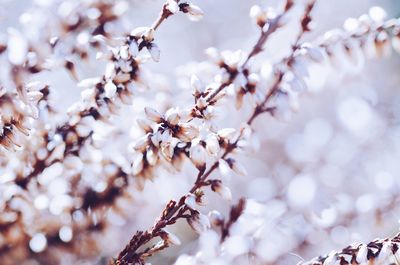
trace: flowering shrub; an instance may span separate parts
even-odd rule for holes
[[[2,264],[294,264],[400,264],[399,235],[395,236],[399,196],[398,159],[400,151],[398,119],[399,112],[396,91],[386,91],[383,86],[398,86],[398,54],[400,50],[400,19],[390,19],[381,7],[371,7],[367,15],[345,19],[344,28],[326,31],[319,37],[312,36],[319,9],[328,4],[321,1],[283,1],[275,7],[248,6],[256,37],[248,50],[223,50],[213,47],[205,49],[207,59],[178,66],[174,77],[167,78],[152,68],[163,61],[161,32],[182,15],[201,24],[207,12],[194,3],[176,0],[164,1],[154,22],[142,27],[132,27],[137,3],[120,0],[50,1],[37,0],[21,14],[19,29],[9,27],[0,45],[1,59],[3,63],[0,97],[0,164],[0,259]],[[180,40],[180,32],[172,38],[175,53],[184,52],[186,44]],[[369,74],[371,63],[379,65],[378,59],[391,66]],[[355,89],[367,80],[379,88]],[[312,257],[350,244],[355,241],[361,242],[316,258]],[[372,240],[377,234],[387,238]],[[235,10],[235,4],[222,7]]]

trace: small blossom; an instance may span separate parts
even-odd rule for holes
[[[222,214],[219,212],[215,210],[213,210],[209,212],[208,215],[211,225],[217,226],[221,226],[224,222],[224,218]]]
[[[144,151],[148,145],[148,136],[146,135],[141,138],[135,143],[134,148],[137,151]]]
[[[214,134],[209,134],[206,139],[205,141],[206,145],[206,149],[209,154],[214,156],[217,155],[220,150],[220,147],[218,139],[216,135]]]
[[[228,175],[231,170],[230,171],[230,167],[229,164],[225,161],[227,160],[221,159],[218,162],[218,167],[221,174],[221,175],[226,176]]]
[[[167,0],[166,4],[166,8],[173,14],[175,14],[179,9],[178,3],[174,0]]]
[[[164,233],[161,237],[170,244],[178,246],[181,245],[181,242],[179,238],[174,234],[168,231],[164,230],[163,231]]]
[[[139,52],[138,47],[138,45],[136,41],[134,40],[132,40],[129,44],[129,51],[132,56],[132,57],[136,57]]]
[[[104,87],[105,90],[105,94],[107,98],[113,98],[115,96],[117,89],[116,85],[111,81],[110,81],[106,83]]]
[[[187,219],[187,221],[193,230],[199,234],[209,229],[211,225],[209,219],[205,215],[198,212],[194,212],[191,217]]]
[[[232,138],[235,134],[236,133],[236,129],[232,128],[225,128],[223,129],[222,129],[217,132],[218,136],[224,139],[232,139]]]
[[[160,50],[156,44],[152,43],[151,44],[148,48],[148,50],[152,58],[155,62],[159,62],[160,58]]]
[[[130,35],[135,37],[137,38],[141,38],[144,34],[145,32],[149,30],[149,27],[138,27],[134,29],[130,32]]]
[[[262,10],[260,6],[256,5],[255,5],[251,7],[250,12],[250,17],[256,21],[257,25],[258,25],[261,27],[263,27],[265,25],[266,21],[266,15],[264,11]]]
[[[195,166],[200,169],[203,168],[204,168],[207,156],[204,147],[199,144],[195,144],[197,145],[193,145],[190,150],[190,157]]]
[[[134,175],[138,175],[143,169],[143,154],[139,154],[135,160],[134,161],[132,165],[132,172]]]
[[[148,119],[152,121],[157,122],[157,123],[161,121],[163,117],[159,112],[154,109],[150,107],[146,107],[145,109],[145,113]]]
[[[182,4],[180,5],[181,9],[181,11],[187,14],[190,20],[194,21],[198,21],[202,19],[204,15],[204,13],[201,9],[201,8],[193,4],[189,3],[190,4]]]
[[[221,181],[213,181],[211,185],[211,187],[213,191],[218,193],[223,198],[226,200],[231,201],[232,199],[232,194],[230,189],[224,185],[223,185]]]
[[[197,205],[196,201],[196,197],[195,195],[190,193],[191,194],[186,195],[185,202],[185,203],[188,207],[192,209],[196,209],[196,205]]]
[[[177,109],[169,109],[165,114],[167,122],[172,125],[177,125],[180,119],[180,117]]]
[[[204,88],[197,76],[193,75],[192,74],[190,84],[191,82],[191,86],[194,90],[194,94],[196,98],[197,97],[202,93],[204,92]]]
[[[140,127],[141,128],[146,132],[150,132],[152,131],[151,122],[149,120],[145,119],[137,119],[136,121],[137,123]]]

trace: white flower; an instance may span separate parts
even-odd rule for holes
[[[138,175],[143,169],[143,154],[139,154],[135,160],[134,161],[132,165],[132,172],[134,175]]]
[[[211,224],[215,226],[219,226],[223,224],[224,220],[224,219],[223,215],[219,212],[215,210],[213,210],[208,213],[208,216]]]
[[[195,195],[190,193],[191,194],[186,195],[185,202],[185,203],[188,207],[192,209],[196,209],[197,207],[196,208],[197,202],[196,204],[196,199]]]
[[[187,14],[189,19],[193,21],[198,21],[202,19],[204,15],[204,13],[201,9],[201,8],[195,5],[190,3],[191,4],[185,5],[182,9],[182,11]]]
[[[77,84],[78,87],[83,88],[91,88],[95,86],[95,85],[101,81],[101,79],[97,77],[93,77],[95,78],[90,78],[84,79]]]
[[[158,62],[160,59],[160,50],[156,44],[152,43],[151,43],[150,47],[147,47],[150,54],[152,58],[155,62]]]
[[[126,60],[128,59],[130,54],[129,53],[129,46],[127,45],[123,45],[125,46],[120,47],[120,51],[119,52],[121,59]]]
[[[113,62],[109,62],[106,67],[105,73],[104,75],[105,79],[110,80],[114,78],[116,74],[115,65]]]
[[[387,16],[387,15],[386,11],[382,8],[378,6],[374,6],[369,9],[369,15],[372,20],[379,23],[382,23]]]
[[[206,145],[206,149],[209,154],[213,156],[217,155],[220,150],[220,146],[219,144],[218,137],[213,133],[212,133],[208,135],[205,141]]]
[[[168,110],[165,115],[166,117],[167,122],[172,125],[177,125],[180,119],[180,117],[177,109],[173,108],[172,108]]]
[[[145,33],[147,30],[148,32],[150,28],[148,27],[138,27],[131,31],[130,35],[135,37],[138,38],[142,37]]]
[[[166,8],[173,14],[175,14],[179,9],[178,3],[174,0],[167,0],[166,4]]]
[[[367,259],[368,249],[367,245],[363,244],[359,246],[356,258],[356,260],[359,264],[363,264],[367,262]]]
[[[205,166],[206,160],[206,156],[207,158],[206,152],[203,146],[199,144],[195,144],[197,145],[193,145],[190,150],[190,157],[192,161],[197,168],[202,168]]]
[[[164,230],[162,231],[166,233],[162,235],[162,238],[168,242],[169,243],[173,245],[179,246],[180,244],[181,246],[181,242],[179,238],[174,234],[166,230]]]
[[[208,218],[208,217],[203,214],[196,212],[191,216],[191,217],[187,219],[187,221],[194,231],[200,234],[210,228],[210,222]]]
[[[176,136],[183,141],[188,142],[192,140],[198,136],[199,135],[199,131],[198,127],[191,124],[186,123],[178,125],[180,126],[180,133]]]
[[[136,121],[140,128],[141,128],[145,131],[148,132],[152,131],[151,123],[152,122],[147,119],[139,119],[141,118],[137,119]]]
[[[159,122],[162,120],[163,116],[156,110],[150,107],[145,107],[145,113],[148,119],[158,123]]]
[[[158,156],[156,152],[154,152],[152,148],[148,148],[146,154],[146,159],[148,163],[152,166],[155,166],[158,161]]]
[[[228,175],[231,170],[229,164],[225,161],[227,160],[221,159],[218,162],[218,168],[221,174],[221,175],[226,176]]]
[[[397,35],[393,37],[392,41],[392,45],[395,51],[400,54],[400,33],[397,34]]]
[[[116,85],[111,81],[108,81],[105,85],[104,87],[105,91],[105,96],[108,98],[113,98],[115,96],[117,89]]]
[[[141,152],[145,150],[149,143],[148,142],[148,135],[146,135],[142,137],[135,143],[134,148],[137,151],[141,151]]]
[[[217,192],[223,199],[230,201],[232,200],[232,195],[231,190],[220,182],[219,181],[215,183],[213,183],[212,187],[213,191]]]
[[[228,139],[228,140],[232,138],[235,134],[236,133],[236,129],[234,128],[226,128],[222,129],[217,132],[218,136],[224,139]]]
[[[136,57],[139,52],[138,47],[138,45],[136,41],[134,40],[132,40],[129,44],[129,51],[132,56],[132,57]]]

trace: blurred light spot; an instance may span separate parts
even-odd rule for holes
[[[288,188],[287,195],[290,205],[294,207],[304,207],[310,204],[313,200],[315,196],[316,190],[316,184],[314,180],[310,177],[308,176],[301,176],[294,178],[290,183]]]
[[[343,26],[346,31],[351,32],[356,31],[354,30],[358,29],[359,25],[359,21],[357,19],[353,18],[350,18],[346,19]]]
[[[49,193],[53,196],[57,196],[58,195],[67,193],[68,189],[68,184],[66,180],[62,178],[55,178],[55,179],[51,181],[48,187],[48,189]]]
[[[267,178],[256,178],[251,181],[248,186],[247,189],[248,196],[255,199],[256,200],[260,201],[264,201],[269,199],[273,197],[276,193],[276,188],[275,184],[271,179]]]
[[[373,196],[370,194],[365,194],[361,196],[356,200],[356,207],[359,213],[365,213],[373,209],[375,205]]]
[[[32,251],[38,253],[44,251],[47,245],[47,240],[43,233],[38,233],[33,236],[29,243],[29,246]]]
[[[394,178],[392,174],[388,172],[384,171],[380,171],[382,172],[378,172],[375,176],[375,182],[378,188],[382,189],[383,190],[389,190],[394,184]]]
[[[304,137],[307,143],[311,144],[309,145],[320,147],[326,144],[332,136],[332,128],[330,124],[326,120],[322,119],[313,119],[307,123],[304,132]]]
[[[232,237],[228,237],[226,241],[224,242],[223,246],[226,251],[233,256],[237,256],[249,252],[249,243],[247,239],[241,236],[230,236]]]
[[[379,22],[383,21],[386,17],[387,14],[386,13],[384,9],[378,6],[374,6],[369,9],[369,16],[375,21]]]
[[[345,244],[348,242],[349,238],[349,233],[348,229],[342,226],[338,226],[333,228],[330,235],[331,235],[331,240],[340,245]]]
[[[341,102],[338,108],[338,117],[341,123],[348,129],[352,131],[361,131],[365,129],[370,124],[372,114],[369,105],[363,100],[359,98],[353,97],[349,97]]]
[[[64,242],[68,242],[71,241],[71,240],[73,236],[73,232],[71,228],[72,227],[67,226],[63,226],[59,231],[59,235],[60,239]]]
[[[49,209],[52,214],[57,215],[61,214],[65,208],[66,208],[72,205],[72,198],[66,195],[58,195],[51,200]]]
[[[35,209],[36,207],[38,210],[42,210],[47,208],[49,204],[49,200],[47,196],[43,194],[40,194],[42,195],[38,195],[34,200]]]

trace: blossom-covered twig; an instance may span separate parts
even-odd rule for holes
[[[93,148],[92,143],[93,132],[87,122],[86,116],[90,116],[96,119],[101,117],[91,106],[92,111],[85,109],[80,111],[75,118],[59,125],[54,129],[38,130],[34,136],[43,139],[33,146],[34,152],[27,161],[31,163],[32,168],[30,172],[21,169],[17,173],[14,181],[17,186],[23,189],[21,193],[26,194],[27,200],[33,200],[30,193],[34,196],[36,190],[47,192],[42,182],[37,181],[37,177],[42,175],[52,168],[57,168],[61,165],[66,168],[63,183],[69,187],[68,193],[64,195],[62,203],[50,209],[53,214],[61,212],[70,216],[83,215],[79,220],[82,226],[75,225],[75,219],[71,218],[71,223],[68,227],[76,238],[87,230],[95,230],[102,231],[105,226],[108,207],[115,204],[116,199],[123,196],[128,185],[129,172],[122,165],[106,159],[100,161],[102,169],[97,181],[103,187],[99,188],[84,184],[82,168],[83,164],[82,160],[96,167],[97,161],[93,161],[88,157],[82,155],[82,150],[86,151]],[[202,17],[202,11],[192,4],[179,5],[174,1],[167,1],[163,6],[161,14],[152,27],[136,29],[137,35],[141,38],[130,35],[126,38],[126,42],[135,42],[135,46],[129,45],[128,50],[124,50],[125,45],[119,46],[130,55],[124,59],[137,65],[135,59],[129,52],[133,49],[139,51],[145,48],[150,49],[159,49],[152,43],[154,30],[168,17],[174,13],[180,11],[196,18]],[[93,89],[100,94],[107,92],[104,98],[97,98],[95,108],[113,104],[108,99],[110,91],[98,85]],[[28,221],[13,220],[6,223],[7,231],[12,231]],[[44,239],[51,248],[51,239],[53,232],[41,227],[38,231],[46,234]],[[9,198],[5,201],[5,205],[14,205],[18,195]],[[111,60],[112,67],[117,67],[115,79],[121,69],[116,66],[116,60]],[[11,207],[7,210],[12,214],[18,213],[18,208]],[[116,51],[119,59],[124,60],[121,56],[121,51],[119,47]],[[4,257],[8,254],[8,250],[4,249],[0,254]],[[3,137],[5,141],[10,141],[10,135]],[[7,122],[5,129],[7,134],[10,127]],[[56,231],[61,228],[54,223]],[[126,82],[132,81],[130,74]],[[33,252],[44,252],[44,248]],[[21,240],[20,244],[26,244],[25,240]],[[63,245],[72,245],[67,241]],[[119,96],[124,93],[118,90]],[[72,198],[76,198],[72,204]],[[58,245],[57,241],[54,246]],[[28,146],[25,146],[26,151]]]
[[[400,262],[399,247],[400,249],[400,236],[399,234],[391,238],[377,239],[366,244],[353,244],[345,248],[340,251],[333,251],[327,255],[318,257],[308,262],[304,262],[298,263],[304,265],[313,265],[348,264],[368,264],[372,265],[377,264],[399,264]]]
[[[119,255],[116,261],[117,264],[127,264],[131,262],[143,263],[145,257],[159,250],[158,245],[153,246],[142,251],[138,249],[156,237],[161,237],[162,249],[176,241],[160,235],[167,233],[164,229],[168,226],[174,224],[178,219],[185,218],[194,229],[198,231],[207,228],[209,224],[206,217],[193,208],[194,202],[200,202],[203,194],[201,188],[208,186],[226,196],[227,192],[219,180],[209,180],[210,175],[219,167],[225,164],[238,172],[242,171],[233,159],[227,157],[238,148],[238,144],[245,133],[246,127],[251,126],[256,118],[263,113],[268,112],[274,115],[282,107],[277,105],[282,96],[286,99],[293,100],[292,96],[302,91],[303,77],[297,74],[302,70],[301,60],[305,57],[317,62],[322,62],[325,53],[329,55],[331,48],[335,45],[343,45],[352,40],[358,41],[361,46],[366,45],[365,40],[373,34],[373,44],[376,48],[381,49],[381,42],[376,36],[381,35],[397,37],[398,21],[381,22],[371,21],[366,21],[355,32],[343,33],[332,39],[328,39],[314,46],[307,44],[302,45],[298,43],[302,35],[309,30],[309,16],[305,15],[302,19],[302,29],[290,55],[282,60],[275,68],[274,81],[262,100],[258,103],[247,121],[246,126],[241,128],[234,139],[235,131],[229,130],[228,137],[223,140],[223,152],[219,160],[206,169],[205,159],[199,154],[204,147],[200,145],[191,157],[199,171],[196,181],[188,194],[182,197],[177,201],[170,200],[163,213],[152,228],[144,232],[138,232],[127,246]],[[164,117],[153,110],[148,109],[147,114],[150,119],[157,122],[164,121]],[[311,2],[306,9],[310,11],[315,3]],[[148,142],[144,141],[138,146],[145,147]],[[352,51],[348,49],[349,57]],[[175,116],[174,120],[180,120]],[[142,161],[142,155],[138,161]]]
[[[169,245],[176,243],[176,240],[171,240],[171,237],[176,238],[164,229],[164,228],[175,223],[178,219],[185,218],[195,231],[201,231],[210,225],[207,218],[194,208],[195,202],[201,202],[203,194],[202,188],[206,186],[210,186],[212,190],[226,197],[230,197],[230,191],[222,184],[220,180],[208,180],[209,176],[217,169],[221,161],[226,161],[230,167],[235,168],[238,172],[242,171],[233,159],[228,159],[227,156],[236,149],[239,141],[243,133],[244,129],[243,127],[237,139],[231,142],[227,136],[232,137],[232,132],[225,134],[224,146],[225,150],[219,161],[212,164],[207,171],[205,161],[201,159],[201,155],[198,159],[191,156],[194,162],[199,171],[195,182],[188,194],[181,197],[178,202],[171,200],[167,205],[162,214],[153,227],[147,231],[143,232],[141,231],[136,233],[124,250],[120,252],[117,258],[114,262],[119,265],[135,263],[144,264],[144,259],[158,251],[163,249]],[[255,118],[263,112],[263,109],[268,101],[276,92],[283,77],[283,73],[277,75],[276,82],[261,104],[257,106],[246,124],[250,126]],[[271,27],[272,31],[263,31],[253,50],[248,57],[249,58],[261,51],[263,45],[270,34],[276,30],[277,21],[273,19]],[[153,110],[147,109],[147,115],[155,121],[165,121],[163,117]],[[154,245],[139,252],[139,248],[146,244],[155,237],[161,237],[162,241]],[[226,237],[230,226],[228,222],[228,226],[223,228],[223,234],[222,239]],[[290,0],[285,7],[284,12],[288,12],[292,4]],[[312,8],[306,8],[307,12],[311,12],[314,1],[307,5]],[[298,34],[302,35],[307,30],[303,30]],[[221,133],[221,138],[223,138],[224,133]],[[141,145],[143,146],[147,145],[147,142]],[[239,208],[243,208],[242,203]]]

